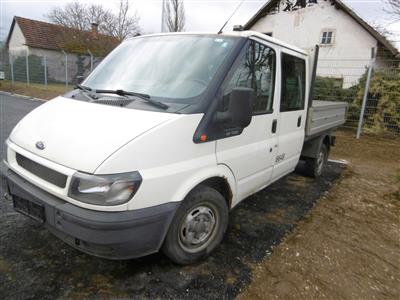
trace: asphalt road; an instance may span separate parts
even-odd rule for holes
[[[307,178],[295,173],[285,177],[262,191],[248,198],[232,211],[227,234],[221,246],[206,260],[194,266],[178,266],[173,264],[161,253],[139,259],[124,261],[110,261],[89,256],[71,248],[53,236],[39,224],[13,211],[10,203],[0,198],[0,299],[95,299],[102,298],[125,299],[129,298],[196,299],[231,299],[250,283],[254,264],[268,257],[282,240],[310,210],[320,198],[340,176],[342,166],[337,164],[329,163],[323,176],[317,180]],[[1,141],[3,142],[17,122],[27,113],[42,103],[0,95]]]
[[[28,113],[35,108],[44,103],[40,101],[32,101],[24,98],[2,94],[0,91],[0,140],[1,146],[0,157],[0,161],[2,161],[6,154],[5,141],[9,135],[16,124]],[[4,210],[9,211],[9,206],[4,205],[3,201],[0,201],[0,214]],[[1,198],[4,194],[4,187],[3,182],[0,186],[0,192]]]
[[[1,159],[5,153],[4,150],[4,142],[10,133],[13,127],[29,112],[43,103],[39,101],[34,101],[28,100],[24,98],[2,94],[0,93],[0,139],[2,147]]]

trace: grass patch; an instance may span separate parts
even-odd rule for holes
[[[0,90],[4,91],[28,96],[47,100],[51,99],[59,95],[61,95],[68,91],[73,89],[73,85],[66,88],[65,84],[55,84],[53,83],[46,86],[42,84],[32,83],[28,85],[22,82],[17,82],[15,81],[13,85],[12,82],[8,80],[2,80],[0,83]]]

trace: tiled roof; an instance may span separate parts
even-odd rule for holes
[[[120,42],[117,38],[91,31],[83,31],[49,23],[15,16],[7,40],[7,45],[16,22],[18,24],[26,40],[26,45],[35,48],[55,50],[65,50],[66,52],[81,53],[87,53],[88,49],[95,54],[100,55],[105,55],[117,46]]]

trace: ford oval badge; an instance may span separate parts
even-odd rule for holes
[[[37,141],[39,142],[35,142],[37,143],[35,144],[37,149],[42,150],[46,149],[45,148],[45,146],[44,142],[40,141]]]

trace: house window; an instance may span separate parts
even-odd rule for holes
[[[333,42],[334,32],[332,31],[324,31],[322,32],[321,43],[323,45],[329,45],[333,44]]]

